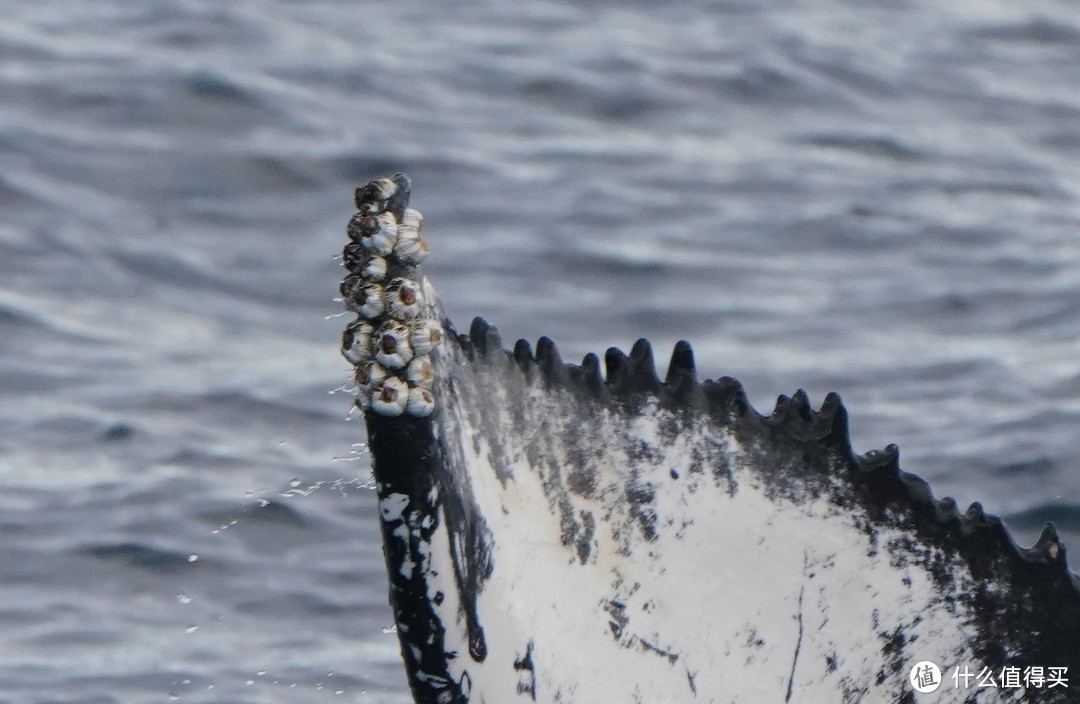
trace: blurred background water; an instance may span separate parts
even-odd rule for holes
[[[1048,519],[1080,546],[1080,12],[1069,0],[934,2],[929,0],[594,3],[375,2],[11,0],[0,15],[0,702],[408,702],[389,613],[362,424],[347,420],[346,363],[338,355],[337,262],[356,184],[400,170],[410,173],[434,254],[427,267],[459,328],[479,313],[500,326],[504,339],[554,337],[568,360],[648,335],[662,359],[680,337],[693,341],[702,376],[737,376],[760,411],[771,410],[774,395],[806,387],[816,405],[834,389],[848,404],[857,451],[899,443],[903,467],[928,479],[936,492],[1004,514],[1018,541],[1029,545]]]

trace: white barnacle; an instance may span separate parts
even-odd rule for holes
[[[351,217],[347,226],[347,233],[349,237],[353,242],[360,243],[369,231],[373,230],[375,226],[375,213],[368,213],[360,211],[356,213]]]
[[[357,189],[355,193],[355,202],[360,212],[369,212],[373,214],[383,209],[387,201],[398,192],[399,186],[393,179],[384,177],[370,181],[362,187]]]
[[[373,253],[379,256],[388,256],[394,249],[398,235],[398,225],[392,212],[386,211],[372,218],[374,224],[369,223],[360,242]]]
[[[358,364],[371,360],[373,355],[372,342],[374,327],[365,320],[356,320],[348,325],[343,333],[342,344],[342,353],[352,364]]]
[[[414,352],[410,344],[410,328],[399,321],[390,320],[381,327],[376,336],[374,348],[374,356],[377,361],[389,369],[402,369],[413,358]]]
[[[410,228],[419,234],[422,228],[423,222],[423,215],[419,210],[412,208],[407,208],[403,210],[402,222],[402,226]]]
[[[345,266],[350,272],[370,281],[380,281],[386,276],[387,268],[386,260],[370,251],[364,245],[357,242],[351,242],[344,248],[342,260]]]
[[[413,358],[408,365],[406,372],[406,377],[410,384],[414,386],[430,389],[433,385],[435,380],[435,371],[431,359],[428,355],[418,355]]]
[[[360,272],[361,276],[372,281],[381,281],[385,278],[387,271],[387,262],[383,257],[372,255]]]
[[[398,185],[390,177],[384,177],[373,180],[369,185],[374,186],[377,192],[378,199],[385,201],[389,199],[397,193],[398,189]]]
[[[418,235],[413,235],[408,233],[401,235],[399,230],[399,237],[395,245],[394,252],[395,256],[403,263],[407,265],[417,265],[423,262],[428,257],[429,251],[425,240]]]
[[[432,319],[422,319],[412,323],[411,328],[410,343],[416,355],[427,355],[441,343],[443,335],[442,325],[437,321]]]
[[[409,393],[408,386],[403,380],[391,376],[384,380],[382,384],[375,388],[372,392],[371,409],[379,414],[386,416],[399,416],[404,412],[407,406]]]
[[[394,255],[403,263],[409,265],[418,265],[428,256],[428,249],[426,243],[421,236],[423,217],[419,211],[410,208],[405,210],[402,221],[398,230],[398,238],[394,248]]]
[[[374,389],[378,388],[387,378],[388,374],[386,369],[373,360],[369,360],[356,365],[354,377],[356,384],[356,405],[363,410],[371,409]]]
[[[359,390],[370,392],[384,381],[389,376],[389,372],[383,366],[372,360],[369,360],[356,365],[354,376],[355,381]]]
[[[424,301],[418,285],[413,280],[399,277],[392,280],[386,288],[386,298],[387,312],[394,318],[405,321],[412,320],[419,315]]]
[[[356,312],[366,318],[371,319],[381,314],[385,310],[384,292],[381,285],[361,280],[346,296],[345,304],[348,309]]]
[[[424,417],[428,416],[433,412],[435,404],[435,399],[433,394],[429,389],[416,387],[409,390],[407,401],[407,411],[410,415],[418,417]]]

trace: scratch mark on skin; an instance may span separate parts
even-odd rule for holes
[[[793,661],[789,678],[785,702],[790,702],[793,691],[793,680],[800,651],[804,628],[803,621],[803,598],[805,586],[805,582],[800,587],[800,592],[798,600],[798,635],[793,657]],[[806,572],[806,555],[804,552],[804,580]]]

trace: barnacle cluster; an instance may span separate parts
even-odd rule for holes
[[[407,207],[410,188],[409,179],[401,173],[391,178],[375,179],[356,191],[356,212],[349,221],[347,231],[350,241],[344,248],[342,259],[348,272],[340,289],[345,307],[358,315],[343,332],[342,353],[355,367],[356,403],[362,409],[386,416],[399,416],[405,413],[419,417],[429,416],[434,408],[434,368],[430,355],[442,340],[442,324],[426,315],[434,308],[425,298],[416,268],[427,256],[428,248],[421,235],[423,217],[419,211]]]

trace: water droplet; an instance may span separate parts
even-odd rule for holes
[[[289,484],[291,488],[299,488],[302,484],[301,480],[297,479],[292,479]]]
[[[178,593],[176,596],[177,600],[182,604],[186,605],[191,603],[192,600],[191,597],[183,593]]]
[[[250,679],[246,681],[246,685],[249,686],[253,686],[255,682],[255,681]]]
[[[271,503],[269,499],[264,498],[260,498],[257,503],[261,507],[265,507],[269,505]]]
[[[189,563],[193,563],[199,560],[199,556],[197,553],[193,553],[188,556],[187,560]]]
[[[198,625],[190,625],[185,629],[186,633],[193,633],[197,631],[199,627]]]
[[[169,700],[171,701],[175,701],[179,700],[179,695],[174,692],[170,692],[168,696]]]
[[[383,634],[390,634],[397,633],[397,628],[396,624],[389,627],[384,627],[381,629]]]
[[[261,677],[266,675],[267,673],[267,671],[265,670],[261,670],[256,673],[256,675]]]

